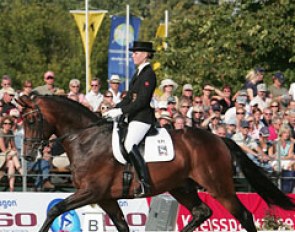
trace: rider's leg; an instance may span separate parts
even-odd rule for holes
[[[125,146],[126,150],[128,153],[131,161],[136,171],[141,183],[141,192],[138,194],[140,195],[144,194],[150,191],[149,178],[147,167],[144,160],[139,151],[137,146],[141,140],[142,140],[149,129],[150,129],[151,125],[144,123],[136,121],[133,121],[129,123],[128,128],[128,132],[125,141]]]

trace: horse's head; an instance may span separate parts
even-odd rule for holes
[[[44,134],[44,118],[39,106],[36,104],[34,95],[30,97],[26,96],[21,96],[20,98],[16,99],[17,103],[23,108],[22,114],[23,118],[24,134],[24,142],[23,151],[24,158],[28,161],[35,161],[38,153],[38,150],[41,149],[48,144],[49,135]]]

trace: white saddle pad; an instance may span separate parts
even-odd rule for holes
[[[158,128],[158,134],[154,136],[147,136],[145,139],[145,143],[144,154],[142,154],[146,162],[153,162],[170,161],[175,158],[173,157],[175,156],[171,137],[165,128]],[[113,130],[112,139],[113,152],[115,157],[117,161],[123,164],[127,163],[126,162],[121,152],[119,142],[119,137],[118,133],[117,122],[114,122],[114,126]]]

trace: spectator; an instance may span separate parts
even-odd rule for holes
[[[270,134],[268,138],[268,140],[273,141],[277,140],[278,136],[279,130],[282,124],[282,119],[280,117],[276,116],[274,116],[272,120],[272,124],[271,125],[270,124],[268,128],[269,130],[269,134]]]
[[[77,79],[71,79],[69,83],[69,87],[70,91],[67,95],[68,97],[69,98],[73,100],[78,102],[91,110],[92,110],[92,108],[88,101],[86,99],[84,94],[80,92],[80,81]]]
[[[0,90],[0,99],[2,99],[4,92],[7,89],[13,89],[11,88],[12,84],[12,81],[10,77],[11,76],[5,75],[3,75],[2,78],[1,82],[1,86],[2,88]],[[13,90],[14,92],[14,89]]]
[[[203,123],[204,117],[204,111],[203,106],[199,105],[195,105],[193,108],[192,115],[192,127],[202,128],[201,124]]]
[[[263,124],[265,126],[269,127],[271,125],[272,121],[273,114],[271,109],[269,108],[265,108],[263,111],[263,116],[261,120],[261,121]]]
[[[226,125],[224,124],[219,124],[216,129],[216,135],[220,136],[218,137],[226,138],[227,134],[227,132]]]
[[[295,159],[294,150],[294,143],[290,140],[291,131],[289,126],[285,124],[283,124],[280,128],[278,136],[278,139],[269,150],[269,154],[271,158],[275,161],[272,164],[277,171],[278,167],[278,162],[280,162],[280,166],[282,169],[289,170]]]
[[[191,84],[185,84],[184,86],[183,84],[182,92],[182,96],[186,97],[192,100],[191,101],[193,100],[193,88]]]
[[[167,111],[162,111],[158,120],[158,124],[160,128],[173,129],[172,125],[171,122],[172,124],[172,119],[170,113]]]
[[[236,134],[236,120],[234,119],[229,120],[225,125],[226,125],[226,137],[228,138],[232,138],[233,135]]]
[[[192,120],[187,116],[188,114],[189,109],[192,105],[191,100],[188,98],[181,98],[180,103],[179,101],[178,112],[186,119],[186,123],[185,125],[189,127],[193,126],[192,125]]]
[[[15,91],[11,88],[8,88],[4,90],[3,97],[1,101],[1,102],[3,106],[2,111],[2,115],[4,116],[9,115],[9,111],[16,108],[16,105],[13,104],[12,101],[15,95]]]
[[[113,108],[115,105],[115,104],[113,100],[113,93],[111,91],[107,90],[106,90],[103,95],[103,101],[108,101],[112,106]]]
[[[41,158],[40,158],[35,162],[28,162],[27,165],[28,172],[31,172],[36,173],[36,178],[34,182],[34,187],[35,191],[47,190],[51,190],[55,189],[55,186],[51,183],[50,178],[50,170],[52,166],[51,161],[52,159],[51,150],[50,146],[45,146],[42,153]]]
[[[203,95],[201,96],[203,107],[204,105],[204,110],[207,111],[210,109],[211,103],[210,105],[211,101],[211,98],[212,86],[206,84],[205,86],[204,84],[203,91]]]
[[[289,90],[289,94],[294,102],[295,100],[295,82],[293,82],[290,86]]]
[[[101,92],[100,93],[101,84],[101,80],[97,78],[95,78],[91,80],[91,90],[87,93],[85,97],[87,101],[90,105],[91,106],[93,111],[96,112],[98,111],[98,108],[101,103],[103,100],[103,96]]]
[[[246,112],[244,108],[242,107],[241,107],[237,109],[236,114],[236,118],[235,118],[237,129],[235,130],[240,131],[241,131],[242,127],[241,129],[241,123],[246,120],[245,113],[246,115]],[[247,128],[249,129],[249,127]],[[247,131],[249,132],[249,130]]]
[[[256,71],[253,69],[249,71],[246,76],[246,81],[244,85],[243,89],[246,89],[247,93],[248,96],[250,101],[257,95],[257,84],[260,79],[259,78]]]
[[[291,110],[289,111],[288,120],[288,126],[290,127],[291,133],[291,138],[294,142],[295,140],[295,110]]]
[[[48,71],[44,73],[44,79],[45,85],[40,86],[36,87],[33,91],[35,94],[44,95],[54,95],[58,88],[54,85],[55,80],[55,76],[54,72],[50,71]]]
[[[32,92],[33,85],[31,80],[25,80],[23,83],[22,87],[23,87],[21,92],[20,92],[19,96],[23,96],[24,95],[29,96]]]
[[[169,98],[168,96],[167,103],[167,110],[172,116],[177,113],[177,105],[176,98],[174,96],[170,96]]]
[[[232,107],[234,107],[235,102],[231,99],[231,95],[232,91],[230,86],[229,85],[225,85],[223,88],[223,90],[221,91],[218,89],[214,87],[214,91],[218,94],[218,96],[214,96],[214,98],[217,98],[219,102],[220,106],[221,104],[221,110],[222,108],[221,114],[224,115],[227,110]]]
[[[235,106],[228,109],[225,114],[224,117],[224,121],[226,124],[229,120],[236,119],[236,112],[238,108],[243,108],[245,111],[246,103],[246,97],[244,96],[238,96],[236,99]]]
[[[174,93],[178,86],[177,82],[176,84],[172,79],[165,79],[163,80],[162,80],[160,85],[159,88],[162,92],[162,94],[159,99],[159,101],[167,101],[168,97],[173,96],[176,98],[176,102],[178,103],[178,99],[174,94]]]
[[[285,79],[284,75],[280,72],[276,72],[278,73],[273,74],[273,83],[269,88],[269,97],[270,97],[274,100],[280,101],[281,107],[286,108],[286,107],[288,104],[290,99],[289,94],[287,89],[283,87],[283,86]]]
[[[105,100],[103,100],[100,105],[97,112],[95,112],[99,115],[97,116],[104,117],[105,117],[107,112],[114,107],[112,105],[109,101]]]
[[[15,173],[16,169],[21,175],[23,175],[23,171],[20,164],[14,139],[14,135],[12,130],[13,122],[13,118],[9,116],[5,116],[2,120],[0,134],[0,148],[2,153],[5,153],[6,157],[6,167],[8,171],[9,188],[12,193],[14,191],[15,177]]]
[[[177,115],[177,116],[173,118],[173,125],[174,129],[178,130],[186,128],[185,127],[185,118],[183,116],[179,115]]]
[[[119,91],[119,87],[121,83],[121,80],[119,76],[117,75],[112,75],[109,81],[109,84],[110,86],[108,90],[112,93],[113,97],[113,102],[116,104],[120,102],[121,100],[121,92]]]
[[[255,140],[251,138],[248,134],[249,128],[249,123],[245,120],[241,122],[241,130],[232,136],[232,139],[246,152],[248,156],[252,161],[258,165],[259,165],[259,156],[262,155],[262,151],[255,141]]]
[[[255,71],[257,78],[257,85],[263,83],[264,76],[265,70],[265,69],[261,67],[257,67],[255,70]]]
[[[271,100],[271,99],[266,97],[267,88],[265,84],[262,83],[257,85],[257,95],[251,100],[250,105],[252,106],[256,104],[257,104],[258,108],[259,108],[263,111],[266,107],[269,107]]]
[[[278,101],[276,100],[272,100],[270,104],[270,107],[272,111],[273,115],[273,117],[278,116],[280,117],[281,115],[280,109],[280,105]]]

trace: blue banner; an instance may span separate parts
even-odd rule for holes
[[[120,91],[125,90],[125,82],[126,78],[130,81],[135,71],[135,66],[132,59],[132,54],[133,53],[129,52],[129,73],[128,77],[126,77],[126,35],[126,16],[112,16],[112,17],[109,46],[108,55],[108,80],[114,74],[119,75],[123,82],[120,86]],[[140,25],[141,21],[138,17],[130,16],[129,33],[129,47],[133,47],[133,42],[138,39]]]

